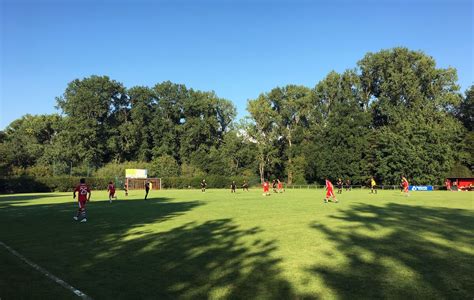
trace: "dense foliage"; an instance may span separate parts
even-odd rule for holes
[[[456,69],[437,69],[434,59],[421,52],[402,48],[395,48],[365,55],[357,64],[357,68],[340,73],[331,72],[312,88],[294,85],[275,88],[248,102],[248,117],[236,123],[236,109],[231,101],[220,98],[213,92],[198,91],[179,84],[164,82],[151,87],[137,86],[130,88],[106,76],[95,76],[71,81],[63,94],[56,99],[60,114],[31,116],[26,115],[10,124],[0,135],[0,171],[2,176],[17,176],[24,175],[37,177],[74,176],[95,176],[105,178],[123,176],[125,168],[147,168],[151,176],[174,178],[175,185],[182,185],[192,181],[175,179],[181,177],[192,178],[218,176],[268,179],[279,178],[293,184],[320,182],[326,177],[350,179],[355,183],[363,183],[371,176],[375,176],[378,182],[397,185],[402,174],[418,184],[440,184],[446,176],[454,174],[472,175],[474,146],[473,125],[474,85],[464,95],[458,90]]]

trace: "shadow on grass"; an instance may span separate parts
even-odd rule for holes
[[[35,205],[30,211],[17,210],[25,215],[16,216],[14,207],[0,211],[0,217],[7,223],[17,222],[8,229],[0,227],[0,235],[5,242],[64,280],[71,283],[96,299],[207,299],[211,298],[244,299],[288,299],[315,298],[296,294],[291,285],[282,275],[279,267],[280,259],[274,257],[276,242],[272,240],[264,241],[257,238],[260,228],[241,228],[230,219],[222,219],[185,223],[163,230],[164,222],[186,213],[204,204],[198,201],[178,202],[168,198],[156,198],[148,200],[117,201],[112,204],[104,201],[92,203],[89,208],[90,222],[82,224],[71,221],[74,204]],[[16,287],[4,295],[21,299],[21,292]]]
[[[344,264],[337,266],[315,266],[308,271],[323,278],[326,285],[330,288],[342,299],[380,298],[409,299],[471,299],[474,295],[474,284],[472,280],[474,256],[473,248],[474,234],[474,215],[472,211],[457,209],[411,206],[392,203],[384,207],[362,204],[356,205],[331,217],[340,221],[344,226],[348,224],[351,229],[338,229],[337,225],[333,228],[319,224],[312,224],[313,228],[325,234],[328,239],[335,244],[338,253],[344,255]],[[337,254],[327,253],[329,257]]]
[[[138,299],[150,298],[161,299],[207,299],[211,298],[244,299],[291,299],[297,297],[288,281],[282,278],[278,267],[279,259],[273,258],[272,253],[276,248],[275,242],[256,240],[249,245],[248,237],[260,233],[260,228],[241,229],[230,219],[218,219],[201,223],[191,222],[162,233],[151,234],[122,243],[118,249],[110,251],[109,255],[92,258],[87,265],[83,266],[84,272],[98,275],[101,279],[96,286],[89,287],[93,292],[94,297],[101,299],[109,298]],[[111,272],[106,270],[112,266],[116,269]]]
[[[43,198],[49,198],[66,197],[63,194],[59,195],[56,193],[47,193],[39,194],[35,193],[37,194],[24,194],[10,195],[8,194],[0,195],[0,205],[6,203],[15,203],[20,201],[24,202],[26,201],[37,200]],[[71,199],[72,197],[72,192],[71,194]]]

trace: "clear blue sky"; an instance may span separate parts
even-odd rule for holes
[[[107,75],[129,87],[136,85],[149,85],[168,80],[201,90],[214,90],[219,96],[235,102],[240,118],[246,114],[246,101],[277,86],[289,84],[300,84],[312,87],[331,70],[341,71],[354,67],[366,52],[399,46],[423,51],[436,59],[439,67],[453,66],[458,70],[459,82],[463,91],[473,83],[473,6],[470,0],[332,1],[107,1],[47,1],[1,0],[1,34],[0,129],[4,128],[12,121],[27,113],[38,114],[55,112],[55,97],[62,94],[68,82],[91,75]]]

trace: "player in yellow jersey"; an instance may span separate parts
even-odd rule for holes
[[[371,177],[371,193],[374,194],[374,193],[377,194],[376,182],[375,181],[374,177]]]

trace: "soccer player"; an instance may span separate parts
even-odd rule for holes
[[[371,194],[375,194],[373,193],[377,194],[376,183],[374,177],[371,177]]]
[[[79,207],[76,216],[73,217],[74,220],[82,222],[87,222],[86,213],[86,202],[90,202],[91,192],[90,188],[86,185],[84,177],[80,179],[80,184],[75,187],[73,194],[73,199],[77,198],[76,197],[76,191],[78,194],[78,203]]]
[[[270,195],[269,190],[269,183],[266,179],[263,184],[263,195],[266,196]]]
[[[272,183],[272,188],[275,194],[276,192],[277,194],[277,181],[275,178]]]
[[[201,191],[204,192],[205,192],[207,184],[204,178],[201,182]]]
[[[348,178],[346,181],[346,191],[350,191],[351,189],[351,182]]]
[[[146,190],[145,198],[143,199],[147,200],[147,198],[150,188],[150,182],[147,180],[145,183],[145,192]]]
[[[242,186],[243,191],[249,191],[248,186],[248,184],[246,180],[244,180],[244,182]]]
[[[326,202],[330,201],[329,198],[332,197],[335,203],[338,203],[338,199],[337,201],[335,194],[334,196],[333,185],[331,182],[327,177],[326,179],[326,196],[324,200],[324,203],[328,203]]]
[[[341,178],[339,178],[336,184],[337,184],[338,190],[337,194],[338,192],[338,194],[342,194],[343,184],[343,180],[342,182]]]
[[[451,181],[448,179],[447,178],[445,182],[446,188],[446,190],[449,191],[451,190]]]
[[[404,176],[402,176],[402,180],[403,194],[404,192],[407,197],[409,196],[409,184],[407,180]]]
[[[232,181],[231,186],[231,193],[236,193],[236,185],[235,181]]]
[[[283,184],[279,179],[277,180],[278,184],[278,192],[281,193],[283,192]]]
[[[128,185],[129,184],[125,183],[124,188],[125,192],[125,196],[128,196]]]
[[[112,199],[115,198],[115,200],[117,200],[117,196],[115,194],[115,187],[112,181],[110,181],[108,185],[108,189],[107,189],[109,193],[109,202],[112,203]]]

